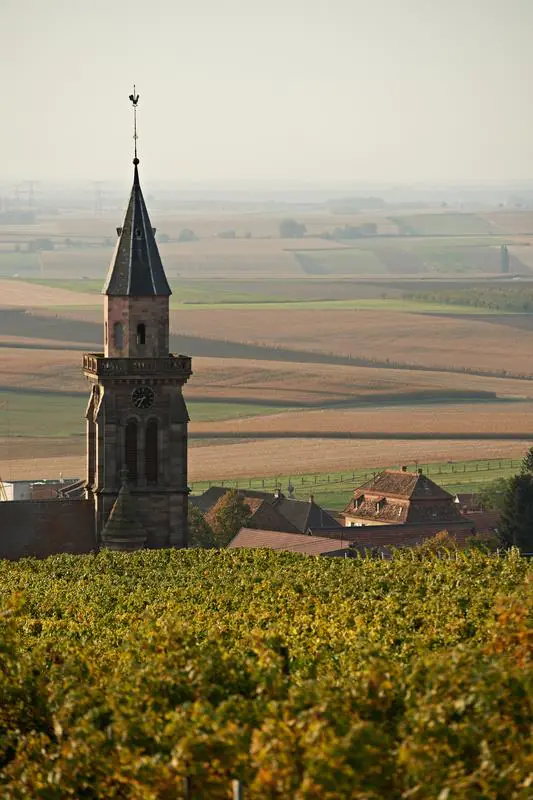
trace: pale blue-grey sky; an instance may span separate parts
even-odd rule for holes
[[[387,181],[498,181],[533,178],[533,114],[531,110],[533,0],[90,0],[0,0],[0,67],[3,78],[0,135],[0,179],[125,179],[131,166],[131,121],[127,98],[134,80],[139,92],[139,148],[144,172],[151,178],[181,181]]]

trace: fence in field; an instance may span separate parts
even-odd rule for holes
[[[249,478],[191,483],[192,492],[200,492],[212,486],[219,486],[231,488],[261,490],[274,492],[277,488],[287,493],[291,485],[296,496],[318,490],[323,492],[335,491],[335,487],[348,487],[353,488],[370,480],[379,473],[382,469],[326,474],[322,473],[291,476],[280,476],[264,478]],[[492,460],[427,464],[418,463],[406,466],[409,472],[422,469],[424,473],[443,486],[459,483],[464,476],[471,478],[480,474],[488,478],[491,472],[511,472],[519,469],[522,463],[521,459],[492,459]],[[401,469],[399,465],[391,469]]]

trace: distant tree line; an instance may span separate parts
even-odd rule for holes
[[[377,224],[372,222],[364,223],[358,226],[348,225],[336,228],[331,232],[327,232],[321,235],[321,238],[334,240],[339,239],[354,239],[369,236],[373,236],[377,234]]]
[[[533,313],[533,290],[523,286],[518,287],[489,287],[483,288],[438,290],[430,292],[405,294],[404,297],[411,300],[452,305],[463,305],[500,311],[522,313]]]

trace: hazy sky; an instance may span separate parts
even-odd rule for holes
[[[533,178],[533,0],[84,0],[0,0],[0,66],[2,81],[0,140],[0,179],[128,179],[131,162],[131,116],[127,97],[135,80],[139,93],[139,148],[145,177],[190,182],[265,180],[287,183],[298,181],[492,181]]]

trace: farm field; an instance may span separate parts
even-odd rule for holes
[[[429,315],[389,310],[385,307],[378,313],[374,310],[338,310],[240,309],[238,314],[228,309],[174,311],[171,315],[171,330],[183,334],[332,354],[350,357],[361,357],[382,362],[418,365],[435,369],[464,369],[525,375],[533,375],[533,367],[530,356],[533,349],[533,331],[521,331],[519,335],[510,327],[490,323],[490,316],[480,315],[478,320],[445,314],[435,318]]]
[[[345,309],[259,308],[246,307],[175,310],[171,312],[171,332],[175,335],[228,343],[232,342],[266,348],[264,357],[283,361],[283,354],[276,352],[277,348],[302,352],[302,361],[314,360],[310,353],[316,353],[350,359],[364,359],[383,367],[400,365],[442,370],[481,372],[518,377],[532,375],[530,355],[533,345],[533,330],[525,328],[518,334],[514,327],[516,318],[518,326],[523,324],[523,316],[475,314],[453,314],[449,305],[434,319],[431,314],[406,311],[391,311],[385,306],[381,309]],[[76,329],[76,320],[91,322],[100,329],[101,312],[97,309],[67,309],[40,310],[40,318],[46,317],[50,326],[54,319],[71,320],[70,341],[81,341]],[[27,319],[26,335],[31,336],[32,317]]]
[[[517,434],[524,433],[525,437],[533,439],[533,403],[508,401],[497,403],[488,401],[484,403],[457,402],[447,407],[441,404],[419,405],[413,403],[375,408],[301,410],[275,413],[265,419],[253,417],[222,422],[216,425],[217,432],[244,435],[252,432],[273,435],[279,433],[346,434],[363,433],[367,435],[373,432],[395,434],[403,433],[442,436],[457,434],[467,435],[476,433],[491,434]],[[207,435],[213,431],[214,426],[207,422],[197,422],[191,430]]]
[[[171,309],[178,310],[236,310],[273,310],[280,309],[293,311],[310,310],[384,310],[416,313],[457,314],[461,313],[491,315],[492,311],[465,305],[453,305],[429,302],[399,297],[358,296],[346,299],[347,294],[384,294],[383,287],[362,292],[353,284],[347,289],[341,284],[331,290],[326,283],[314,287],[315,299],[310,298],[308,287],[303,288],[300,292],[296,289],[294,298],[269,293],[269,287],[265,281],[263,291],[247,292],[222,287],[220,291],[212,286],[178,288],[170,301]],[[71,309],[101,308],[104,304],[101,292],[103,282],[92,281],[58,281],[46,280],[19,281],[5,279],[0,281],[0,304],[7,307],[38,308],[43,307],[59,313]]]
[[[191,480],[257,476],[364,467],[418,459],[472,458],[480,447],[488,457],[519,457],[524,442],[360,441],[285,439],[253,440],[254,433],[278,436],[310,430],[324,436],[375,429],[378,434],[420,431],[437,436],[461,432],[533,434],[533,380],[518,379],[533,376],[533,328],[528,318],[405,298],[403,293],[421,291],[443,277],[455,285],[469,275],[468,292],[499,271],[500,245],[509,244],[512,270],[530,274],[533,233],[532,214],[504,210],[488,214],[427,211],[348,214],[296,212],[290,215],[307,225],[308,236],[297,240],[278,238],[280,214],[153,213],[159,232],[175,238],[186,226],[200,235],[200,241],[162,243],[161,252],[173,290],[171,320],[173,350],[192,354],[194,374],[185,391],[191,415],[191,433],[209,438],[191,441],[190,468]],[[0,475],[9,449],[8,469],[17,474],[84,473],[84,426],[87,386],[81,372],[81,349],[100,350],[102,335],[102,289],[120,216],[53,218],[27,229],[0,230],[0,276],[18,262],[21,278],[0,280],[0,403]],[[375,221],[381,236],[333,241],[319,237],[324,231]],[[5,247],[23,246],[32,236],[51,236],[57,249],[40,253],[6,252]],[[220,239],[216,234],[230,229],[252,238]],[[225,436],[221,441],[209,437],[214,431]],[[231,439],[236,432],[251,439]],[[326,363],[331,356],[345,363]]]
[[[199,481],[191,483],[191,488],[194,494],[200,494],[213,485],[220,485],[238,488],[273,492],[279,487],[287,496],[289,483],[293,486],[295,498],[306,499],[311,493],[318,504],[334,510],[341,510],[345,508],[355,488],[372,479],[378,470],[365,468],[350,471],[300,474],[289,474],[255,478],[251,477],[217,481]],[[478,491],[496,480],[510,477],[520,471],[521,459],[502,458],[489,460],[474,460],[427,463],[422,462],[379,465],[379,469],[401,469],[404,465],[410,471],[416,471],[419,467],[434,481],[451,493],[462,491]]]
[[[481,454],[488,459],[517,459],[523,457],[532,441],[455,441],[434,439],[430,441],[393,440],[377,439],[360,441],[317,439],[295,439],[287,438],[256,441],[250,439],[231,442],[215,441],[206,446],[192,446],[189,455],[191,483],[211,481],[215,483],[237,479],[241,480],[316,473],[366,471],[373,468],[380,469],[390,464],[419,463],[473,460]]]
[[[37,390],[18,391],[8,391],[0,389],[0,437],[46,437],[57,438],[73,436],[85,436],[84,416],[89,394],[72,394],[49,391],[41,392]],[[279,405],[271,406],[264,404],[219,402],[197,402],[193,400],[188,403],[189,412],[198,422],[209,421],[223,421],[233,418],[251,416],[255,419],[271,414],[278,414],[280,410]]]

